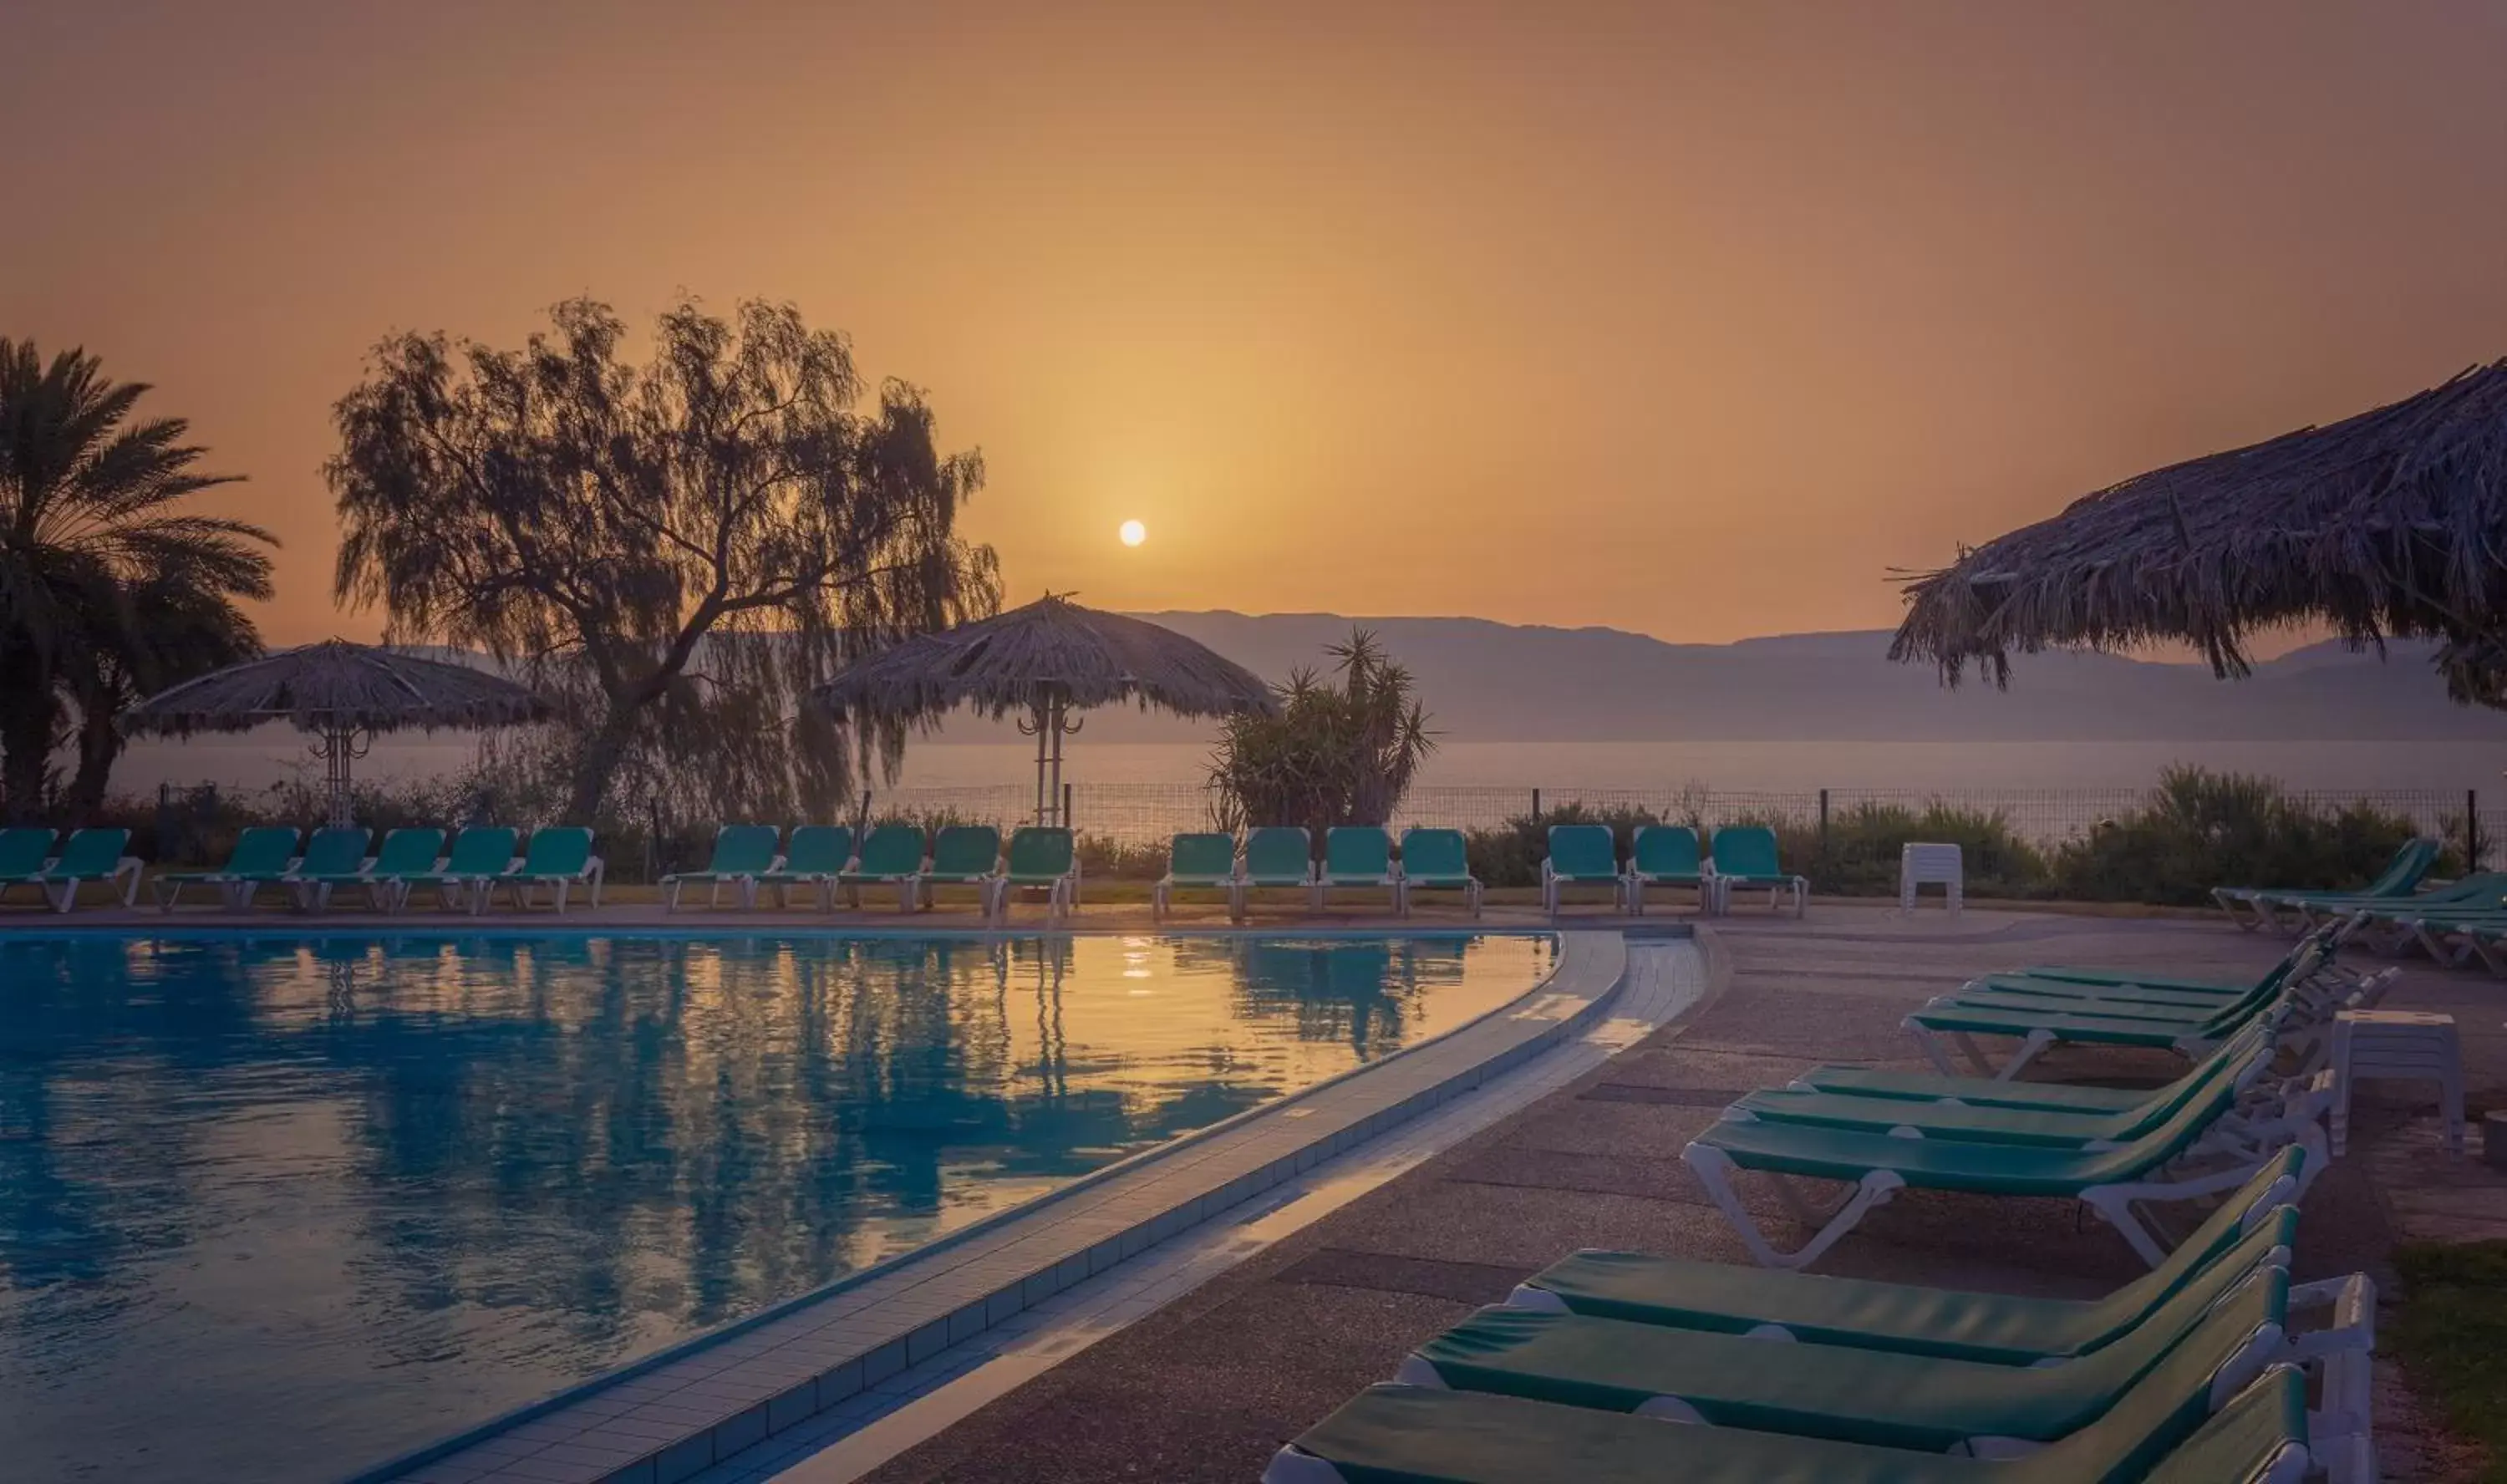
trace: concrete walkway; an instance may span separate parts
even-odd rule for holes
[[[1710,989],[1697,1010],[1560,1090],[1069,1359],[869,1476],[883,1484],[927,1481],[1253,1481],[1274,1449],[1366,1384],[1387,1378],[1409,1348],[1578,1247],[1633,1248],[1726,1261],[1745,1259],[1678,1155],[1682,1144],[1741,1091],[1777,1082],[1818,1060],[1917,1065],[1898,1021],[1909,1006],[1980,971],[2042,962],[2163,966],[2181,972],[2260,973],[2286,946],[2213,923],[2125,921],[1982,912],[1900,918],[1877,908],[1820,907],[1807,923],[1733,917],[1709,934]],[[1821,1271],[2036,1293],[2095,1294],[2139,1271],[2119,1238],[2067,1205],[1912,1193],[1875,1213],[1821,1264]],[[2377,1265],[2393,1237],[2387,1207],[2368,1178],[2374,1158],[2337,1165],[2310,1193],[2297,1262],[2301,1279]],[[2475,1085],[2507,1085],[2507,1032],[2487,978],[2418,966],[2408,971],[2388,1002],[2457,1013]],[[2390,1480],[2430,1478],[2408,1399],[2389,1388],[2379,1423]],[[2044,1075],[2169,1073],[2168,1058],[2047,1058]]]

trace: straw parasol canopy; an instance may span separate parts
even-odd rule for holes
[[[1070,712],[1127,701],[1191,717],[1270,710],[1275,704],[1268,686],[1254,673],[1190,638],[1143,620],[1085,607],[1050,593],[1036,602],[978,622],[911,638],[858,663],[811,692],[811,702],[840,718],[849,713],[920,720],[967,705],[992,717],[1024,710],[1021,730],[1038,738],[1038,823],[1059,820],[1061,739],[1081,729]]]
[[[1891,646],[1893,660],[1935,663],[1954,685],[1971,663],[1997,684],[2009,683],[2009,655],[2060,647],[2125,648],[2159,639],[2194,643],[2223,678],[2248,672],[2244,642],[2256,631],[2298,623],[2325,624],[2355,646],[2380,646],[2387,637],[2439,637],[2438,666],[2456,699],[2507,706],[2507,360],[2471,369],[2421,394],[2337,422],[2148,472],[2077,500],[2057,516],[1962,553],[1953,564],[1908,580],[1908,611]]]
[[[316,737],[311,749],[328,764],[331,823],[347,824],[350,773],[353,758],[364,755],[375,734],[407,729],[474,728],[534,721],[548,715],[548,705],[531,690],[489,671],[384,648],[335,639],[270,653],[184,682],[134,705],[121,720],[128,732],[186,736],[200,731],[237,732],[282,719]]]

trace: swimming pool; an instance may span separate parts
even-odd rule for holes
[[[1555,959],[1551,939],[1514,936],[968,936],[238,935],[0,937],[0,1451],[10,1478],[328,1480],[913,1248],[1134,1153],[1459,1026],[1533,988]]]

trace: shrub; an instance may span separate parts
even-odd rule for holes
[[[1407,670],[1388,658],[1370,632],[1356,630],[1347,643],[1330,647],[1340,682],[1337,686],[1303,669],[1276,690],[1278,706],[1273,714],[1242,713],[1229,717],[1208,770],[1215,827],[1233,831],[1255,825],[1302,825],[1316,837],[1334,824],[1386,824],[1405,794],[1421,761],[1435,745]]]
[[[2053,852],[2053,886],[2067,898],[2200,905],[2216,886],[2243,884],[2307,888],[2344,888],[2366,884],[2416,831],[2411,820],[2359,804],[2323,812],[2292,798],[2272,779],[2180,767],[2167,770],[2145,807],[2098,826]]]
[[[1780,848],[1789,865],[1810,877],[1817,890],[1855,895],[1892,895],[1897,892],[1901,849],[1908,843],[1955,844],[1961,849],[1966,890],[1983,897],[2041,897],[2051,888],[2045,854],[2014,832],[2003,814],[1934,801],[1919,809],[1898,804],[1863,801],[1832,814],[1824,842],[1815,821],[1805,826],[1790,819],[1777,824]]]
[[[1156,880],[1166,873],[1170,849],[1164,844],[1131,844],[1105,835],[1083,834],[1076,838],[1075,853],[1084,880]]]

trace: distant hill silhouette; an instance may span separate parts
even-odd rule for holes
[[[2263,665],[2244,682],[2220,682],[2204,668],[2071,652],[2019,658],[2007,693],[1971,679],[1952,692],[1928,668],[1888,663],[1886,631],[1786,634],[1719,645],[1674,644],[1622,631],[1507,625],[1478,619],[1215,612],[1143,613],[1277,680],[1298,666],[1326,666],[1324,650],[1359,625],[1372,630],[1415,674],[1440,733],[1453,742],[1719,740],[1731,741],[2507,741],[2507,714],[2450,704],[2421,644],[2394,645],[2385,659],[2317,643]],[[1090,714],[1089,731],[1101,741],[1190,741],[1208,736],[1208,724],[1108,710]],[[1016,740],[1009,729],[960,717],[947,730],[951,742]]]

